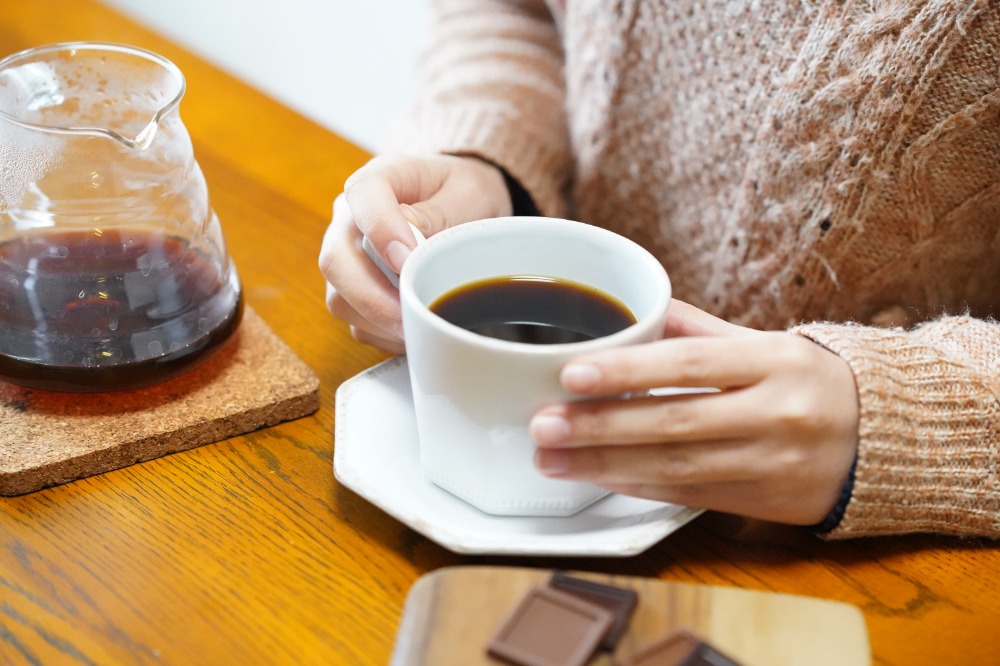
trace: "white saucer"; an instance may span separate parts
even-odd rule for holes
[[[371,368],[343,383],[337,390],[334,471],[337,480],[422,535],[455,552],[468,554],[626,557],[644,551],[700,514],[702,510],[614,494],[567,518],[489,516],[424,479],[419,467],[418,442],[406,358],[397,356]]]

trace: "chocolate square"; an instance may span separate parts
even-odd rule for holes
[[[608,610],[567,593],[544,586],[536,586],[528,591],[502,624],[487,646],[488,654],[521,666],[583,666],[591,657],[613,621],[613,614]]]
[[[738,663],[697,637],[686,631],[681,631],[672,634],[642,649],[626,662],[624,666],[740,666]]]
[[[562,572],[555,572],[549,582],[550,587],[566,592],[589,602],[602,606],[613,613],[614,621],[600,643],[601,648],[613,651],[628,627],[629,622],[638,602],[638,595],[635,590],[596,582],[572,576]]]

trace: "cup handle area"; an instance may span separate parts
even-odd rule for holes
[[[370,259],[381,271],[395,288],[399,289],[399,277],[397,273],[380,257],[371,244],[367,236],[363,236],[362,247],[364,251]],[[425,239],[421,232],[411,223],[408,223],[415,238],[419,246]]]

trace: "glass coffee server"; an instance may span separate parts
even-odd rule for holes
[[[207,357],[237,329],[243,311],[239,277],[228,254],[218,218],[210,205],[206,184],[178,110],[186,83],[178,67],[159,55],[130,46],[95,43],[63,43],[35,48],[0,59],[0,379],[28,387],[68,391],[101,391],[134,388],[176,376]]]

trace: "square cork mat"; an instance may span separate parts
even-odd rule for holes
[[[218,441],[315,412],[319,406],[319,379],[248,305],[238,330],[213,357],[182,375],[156,385],[127,391],[102,393],[64,393],[29,389],[0,381],[0,496],[20,495]]]

